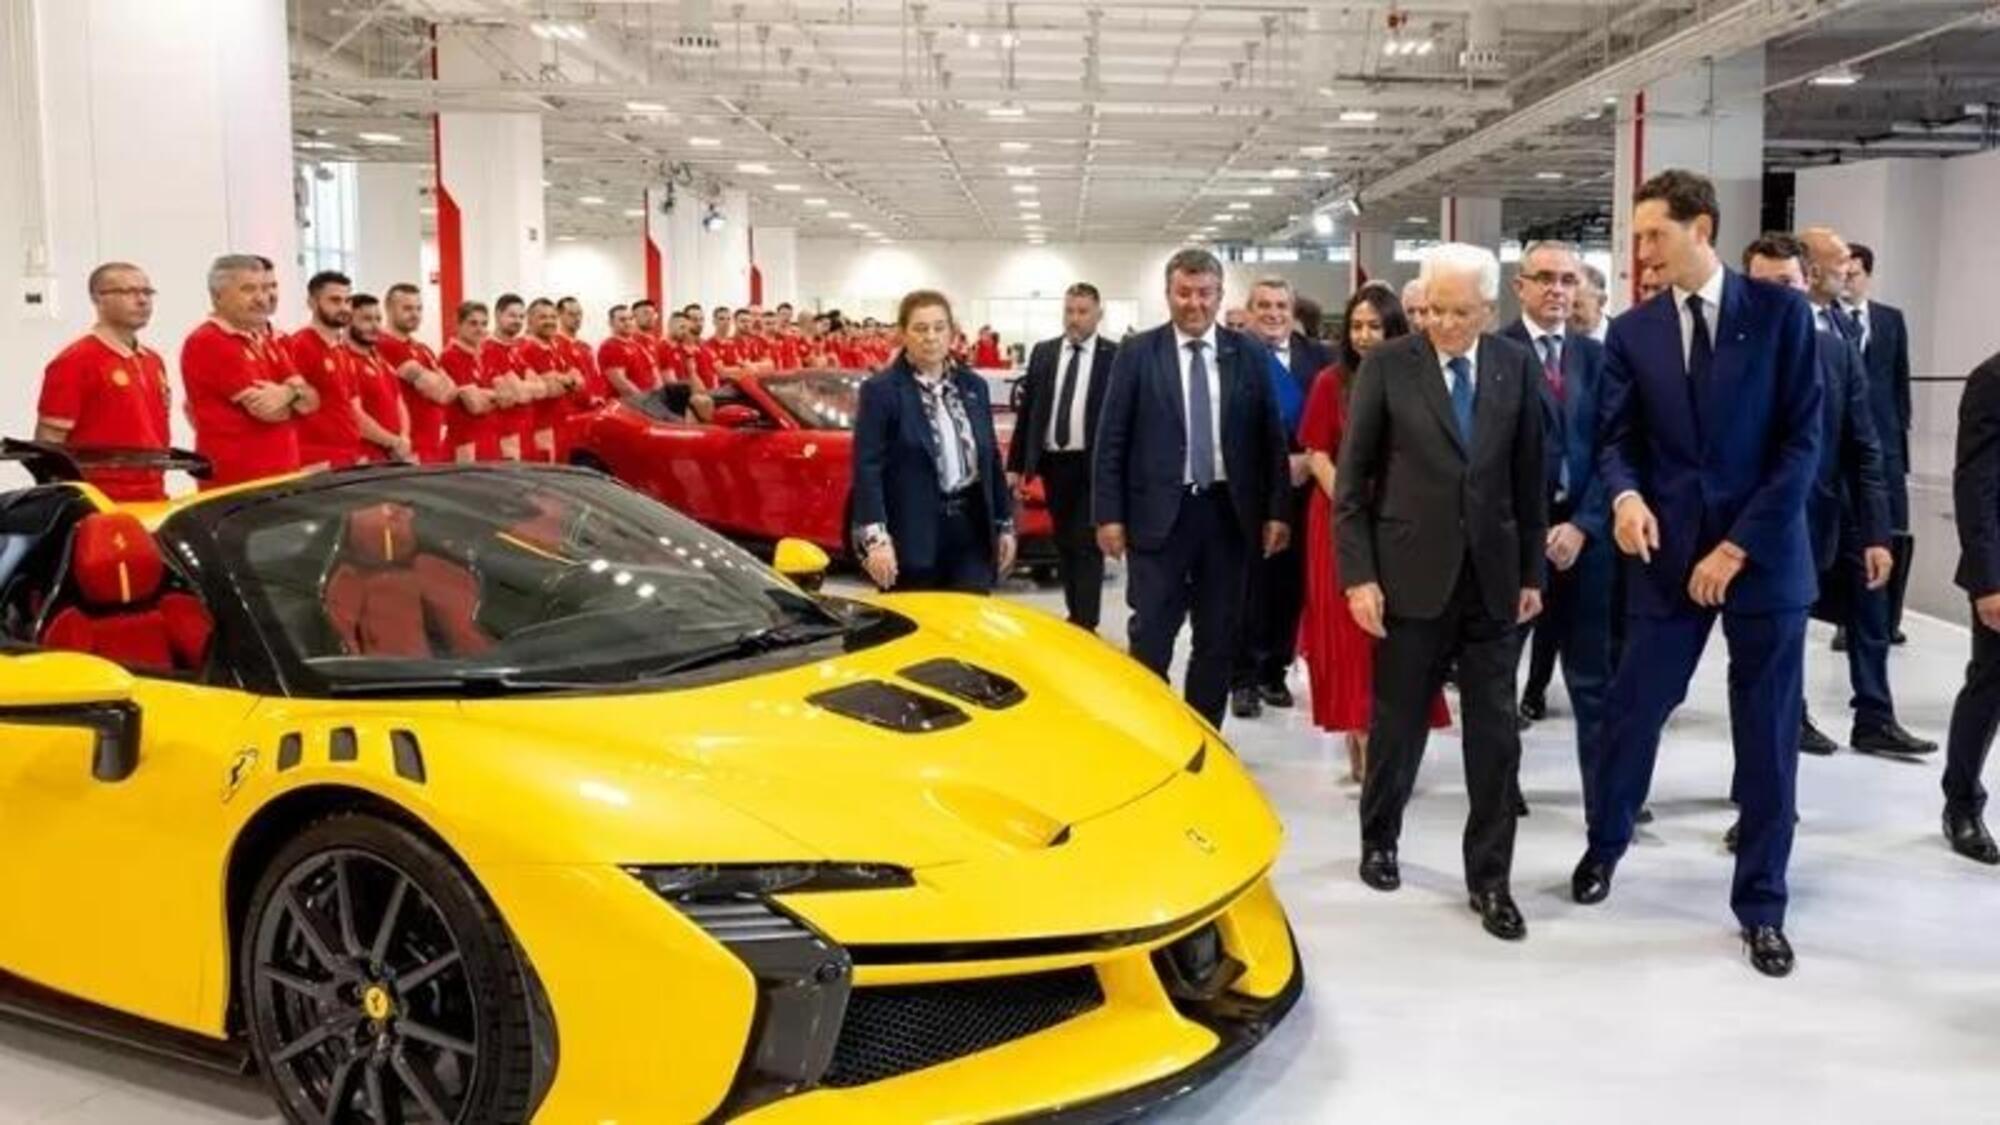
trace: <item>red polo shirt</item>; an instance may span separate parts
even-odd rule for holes
[[[170,442],[170,390],[161,356],[142,345],[129,352],[91,332],[68,346],[46,366],[37,413],[42,420],[68,427],[67,444],[76,447],[104,447],[165,450]],[[84,477],[114,501],[129,502],[166,499],[162,471],[106,468],[87,470]]]
[[[496,380],[504,374],[525,375],[527,369],[522,365],[519,347],[526,337],[518,337],[512,342],[503,341],[496,336],[488,338],[482,345],[480,355],[481,366],[488,380]],[[534,402],[530,402],[495,410],[500,435],[514,434],[519,436],[524,456],[530,450],[535,423]]]
[[[297,423],[293,418],[269,424],[253,417],[232,399],[259,382],[284,383],[294,372],[282,343],[273,334],[246,334],[210,318],[195,328],[183,345],[180,369],[196,434],[196,450],[210,460],[214,472],[200,487],[208,489],[296,471],[302,466]]]
[[[523,374],[551,375],[565,368],[564,359],[553,346],[539,339],[530,337],[523,340],[516,349],[516,361]],[[537,400],[533,405],[533,430],[554,430],[568,411],[567,393]],[[543,456],[530,442],[524,441],[522,453],[524,460]]]
[[[708,355],[710,366],[716,369],[740,366],[741,360],[738,339],[732,338],[709,337],[699,345],[702,351]]]
[[[402,399],[408,417],[413,452],[420,462],[428,464],[451,460],[444,439],[447,405],[434,402],[419,392],[415,386],[396,375],[406,363],[414,361],[427,371],[441,371],[437,354],[420,340],[399,338],[385,331],[378,337],[377,352],[389,369]]]
[[[579,372],[583,379],[581,387],[572,394],[572,409],[605,400],[609,395],[608,384],[599,371],[592,349],[580,339],[560,334],[558,338],[567,353],[567,366]]]
[[[365,414],[377,424],[391,433],[400,433],[404,429],[401,398],[397,389],[395,376],[377,348],[362,349],[349,342],[347,346],[348,356],[357,387],[358,399]],[[364,461],[388,461],[388,451],[362,437],[360,457]]]
[[[448,459],[463,445],[473,445],[475,459],[485,461],[501,459],[499,443],[505,412],[496,410],[480,415],[471,414],[457,399],[446,407],[446,434],[444,440]],[[484,366],[481,355],[454,339],[439,356],[440,369],[459,387],[472,387],[491,390],[493,379]]]
[[[649,392],[656,387],[658,380],[651,348],[640,338],[622,338],[613,336],[603,341],[599,348],[598,364],[601,369],[622,368],[628,381],[640,392]]]
[[[325,463],[335,468],[354,464],[365,453],[354,408],[360,394],[360,378],[354,364],[354,352],[341,344],[331,344],[310,325],[292,334],[285,342],[295,369],[319,393],[319,409],[298,420],[298,433],[301,461],[307,465]]]

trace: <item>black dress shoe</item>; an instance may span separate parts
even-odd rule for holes
[[[1539,721],[1545,719],[1547,715],[1547,707],[1545,697],[1541,694],[1524,694],[1519,709],[1521,716],[1530,721]]]
[[[1800,730],[1800,752],[1820,756],[1834,755],[1839,745],[1818,729],[1809,716],[1802,716]]]
[[[1770,977],[1785,977],[1791,973],[1795,964],[1794,952],[1780,927],[1767,925],[1743,928],[1742,935],[1751,965],[1759,972]]]
[[[2000,847],[1988,831],[1979,814],[1959,814],[1948,811],[1943,815],[1943,830],[1953,852],[1987,865],[2000,865]]]
[[[1939,747],[1936,742],[1920,738],[1903,728],[1892,719],[1885,723],[1864,729],[1858,726],[1850,732],[1850,744],[1855,750],[1866,753],[1895,756],[1916,756],[1935,753]]]
[[[1517,818],[1524,818],[1530,816],[1530,809],[1522,794],[1517,789],[1512,798],[1512,813]]]
[[[1274,708],[1292,708],[1296,702],[1286,683],[1279,682],[1260,686],[1259,691],[1262,703],[1266,706]]]
[[[1642,806],[1635,817],[1635,823],[1639,825],[1648,825],[1653,823],[1655,819],[1655,815],[1649,806]]]
[[[1392,892],[1400,888],[1400,874],[1396,853],[1391,849],[1373,848],[1366,850],[1359,866],[1360,879],[1372,889],[1383,892]]]
[[[1844,627],[1837,627],[1831,643],[1831,651],[1845,653],[1848,648],[1847,634]]]
[[[1239,719],[1257,718],[1262,713],[1262,702],[1258,690],[1252,687],[1234,689],[1231,694],[1231,713]]]
[[[1503,940],[1516,941],[1524,939],[1527,933],[1525,921],[1507,890],[1492,890],[1471,893],[1469,907],[1481,916],[1483,928],[1490,934]]]
[[[1573,873],[1571,883],[1572,899],[1579,904],[1592,905],[1603,902],[1610,893],[1614,868],[1613,864],[1594,859],[1587,855],[1579,863]]]
[[[1904,631],[1899,628],[1893,631],[1890,640],[1891,646],[1903,646],[1907,644],[1907,637]]]

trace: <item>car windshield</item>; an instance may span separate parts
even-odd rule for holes
[[[851,430],[854,424],[860,386],[866,376],[858,373],[836,372],[812,372],[806,373],[763,377],[760,384],[806,428],[824,430]]]
[[[349,480],[274,495],[231,512],[218,524],[218,539],[251,609],[283,665],[304,671],[305,686],[340,695],[401,690],[531,690],[652,681],[840,637],[840,620],[736,546],[668,509],[603,477],[561,470],[464,468],[355,476]]]

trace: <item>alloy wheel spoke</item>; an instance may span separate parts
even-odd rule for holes
[[[271,1054],[272,1064],[283,1064],[300,1055],[321,1045],[333,1037],[340,1025],[338,1021],[327,1021],[321,1023]]]
[[[401,908],[411,882],[398,871],[396,883],[391,893],[369,951],[370,960],[378,966],[385,964]]]
[[[416,1099],[420,1107],[429,1118],[444,1125],[451,1125],[455,1116],[446,1110],[443,1103],[448,1097],[434,1087],[434,1079],[420,1068],[412,1066],[405,1054],[399,1050],[393,1057],[393,1067],[404,1085]]]
[[[343,960],[334,950],[334,945],[337,940],[324,933],[319,920],[299,894],[298,887],[294,885],[286,890],[286,907],[293,917],[299,932],[306,942],[314,956],[328,972],[337,975],[341,972]]]
[[[267,963],[259,967],[259,974],[267,981],[317,1001],[323,997],[326,986],[322,983],[309,980],[298,974],[274,964]]]
[[[382,1059],[371,1059],[365,1070],[365,1092],[367,1109],[372,1121],[379,1125],[390,1125],[390,1112],[384,1090]]]
[[[330,1125],[339,1121],[346,1106],[352,1085],[361,1061],[359,1055],[350,1055],[340,1063],[330,1080],[328,1098],[322,1120]]]
[[[461,957],[457,950],[452,950],[397,979],[397,989],[406,996],[420,988],[438,975],[459,962]]]
[[[360,956],[364,950],[357,933],[354,904],[346,857],[336,856],[332,861],[338,926],[344,952],[350,956]]]
[[[477,1057],[477,1048],[473,1043],[407,1018],[396,1020],[395,1029],[407,1038],[467,1057]]]

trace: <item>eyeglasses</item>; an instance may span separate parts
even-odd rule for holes
[[[1580,285],[1581,279],[1578,273],[1547,271],[1540,271],[1533,273],[1525,273],[1520,275],[1526,280],[1545,287],[1559,287],[1574,288]]]
[[[154,289],[149,287],[117,287],[98,289],[93,296],[113,296],[154,298],[158,292]]]

